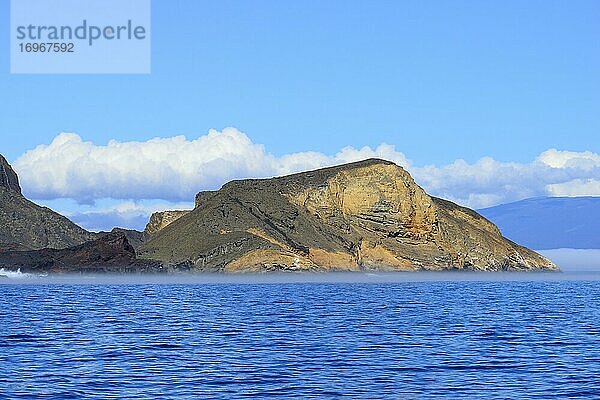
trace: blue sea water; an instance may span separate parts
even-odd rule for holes
[[[381,398],[426,399],[445,397],[455,399],[600,398],[600,280],[584,278],[568,279],[553,273],[540,277],[532,275],[478,275],[465,278],[458,275],[419,278],[362,274],[363,279],[296,277],[292,279],[241,278],[222,281],[214,278],[114,279],[90,278],[13,280],[0,286],[0,399],[220,398]]]

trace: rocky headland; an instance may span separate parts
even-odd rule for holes
[[[169,265],[178,265],[198,271],[229,272],[364,270],[405,271],[434,270],[476,270],[495,271],[518,270],[557,270],[556,266],[540,255],[504,238],[496,226],[475,212],[445,200],[429,196],[403,168],[385,160],[372,159],[359,162],[271,179],[252,179],[229,182],[218,191],[200,192],[196,197],[196,207],[151,235],[149,240],[140,247],[138,254],[143,258],[158,260]]]

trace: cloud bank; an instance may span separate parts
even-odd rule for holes
[[[315,152],[303,152],[276,156],[267,152],[263,145],[254,143],[243,133],[234,128],[227,128],[222,131],[211,130],[208,134],[190,141],[183,136],[151,139],[145,142],[124,142],[112,141],[105,145],[97,145],[71,133],[61,133],[48,145],[41,145],[21,156],[14,164],[26,194],[33,199],[71,198],[83,204],[102,198],[131,200],[160,199],[171,202],[189,202],[198,191],[218,188],[227,181],[234,179],[278,176],[300,171],[376,157],[393,161],[409,170],[417,182],[431,194],[449,199],[470,207],[479,208],[535,196],[600,196],[600,155],[592,152],[579,152],[548,150],[529,163],[502,162],[486,157],[470,164],[460,159],[448,165],[413,166],[404,154],[396,150],[393,145],[382,144],[375,148],[365,147],[358,149],[346,147],[333,156]]]
[[[233,128],[226,128],[221,132],[212,130],[206,135],[190,141],[183,136],[167,138],[157,138],[144,142],[119,142],[114,140],[103,146],[84,141],[78,135],[71,133],[61,133],[48,145],[41,145],[21,156],[14,164],[28,195],[35,199],[73,198],[83,203],[99,198],[130,199],[162,199],[170,201],[190,201],[199,190],[216,189],[226,182],[233,179],[278,176],[309,169],[355,161],[370,157],[386,158],[403,165],[408,162],[403,155],[395,151],[393,146],[382,144],[373,150],[367,147],[362,149],[346,148],[333,157],[315,152],[295,153],[277,157],[267,153],[263,145],[253,143],[245,134]]]

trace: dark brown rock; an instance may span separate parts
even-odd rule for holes
[[[0,265],[11,270],[19,270],[23,272],[78,273],[109,273],[146,272],[166,272],[161,263],[148,260],[138,260],[134,249],[123,232],[116,232],[103,235],[95,240],[76,246],[65,249],[46,249],[30,251],[12,251],[0,253]]]
[[[145,232],[142,232],[135,230],[116,227],[109,232],[99,232],[98,237],[106,235],[122,233],[121,234],[125,235],[128,241],[133,247],[136,251],[141,245],[149,240],[150,235]]]

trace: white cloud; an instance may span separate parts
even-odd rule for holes
[[[98,199],[94,205],[80,204],[73,201],[66,201],[63,199],[39,202],[43,205],[55,210],[61,214],[66,216],[74,222],[84,228],[90,231],[109,231],[116,227],[132,229],[143,230],[148,221],[151,214],[158,211],[173,210],[191,210],[194,206],[194,202],[187,202],[173,203],[161,200],[123,201],[118,201],[110,199]]]
[[[264,176],[271,168],[274,158],[265,153],[263,146],[251,142],[248,137],[234,129],[229,128],[221,132],[213,131],[190,142],[183,136],[167,138],[157,138],[144,142],[126,142],[110,141],[106,147],[83,141],[77,134],[62,133],[56,137],[50,145],[41,145],[26,153],[15,162],[15,167],[32,198],[52,198],[69,197],[86,202],[101,197],[127,199],[159,198],[175,201],[191,198],[199,187],[216,188],[225,180],[237,177]]]
[[[346,147],[336,154],[334,162],[336,164],[353,162],[363,160],[369,158],[379,158],[391,161],[406,168],[410,167],[410,163],[403,153],[398,152],[395,150],[395,146],[383,143],[374,150],[366,146],[358,150],[351,147]]]
[[[408,168],[417,181],[430,193],[473,208],[481,208],[531,197],[542,196],[578,196],[576,189],[569,191],[567,187],[575,187],[579,181],[587,185],[585,190],[580,187],[580,193],[597,193],[592,195],[600,195],[598,191],[594,191],[593,180],[600,180],[600,157],[597,153],[560,151],[552,149],[542,153],[533,161],[528,163],[501,162],[485,156],[472,165],[460,159],[446,166],[429,166]]]
[[[395,151],[393,146],[383,144],[373,150],[367,147],[359,150],[345,148],[333,157],[314,152],[305,152],[276,157],[266,152],[263,145],[253,143],[245,134],[233,128],[227,128],[220,132],[212,130],[206,135],[190,141],[183,136],[167,138],[157,138],[144,142],[119,142],[114,140],[103,146],[84,141],[78,135],[71,133],[61,133],[48,145],[41,145],[21,156],[14,164],[25,189],[26,194],[35,199],[73,198],[83,203],[99,198],[132,199],[163,199],[171,201],[182,201],[191,199],[199,190],[216,189],[231,179],[265,177],[275,176],[372,157],[382,157],[402,163],[406,162],[404,155]]]
[[[191,201],[198,191],[218,188],[231,179],[275,176],[374,157],[391,160],[407,168],[417,182],[433,195],[446,198],[471,207],[478,208],[535,196],[555,195],[574,196],[583,194],[600,195],[600,155],[590,152],[547,150],[528,163],[500,162],[487,156],[472,164],[461,159],[444,166],[415,166],[392,145],[382,144],[375,148],[365,147],[357,149],[348,146],[332,156],[316,152],[300,152],[277,157],[267,152],[263,145],[253,143],[245,134],[233,128],[226,128],[221,132],[212,130],[206,135],[190,141],[183,136],[151,139],[145,142],[124,142],[112,141],[103,146],[82,140],[80,136],[70,133],[61,133],[48,145],[42,145],[24,154],[14,164],[26,194],[35,199],[73,198],[82,204],[100,198],[107,198],[127,200],[160,199],[170,202]],[[124,213],[117,209],[109,212]]]
[[[584,152],[561,151],[554,149],[550,149],[540,154],[538,158],[539,161],[553,168],[578,168],[590,170],[590,169],[597,168],[600,164],[600,155],[588,151]]]
[[[586,196],[600,196],[600,179],[575,179],[568,182],[548,185],[548,192],[553,196],[563,196],[567,197]]]

